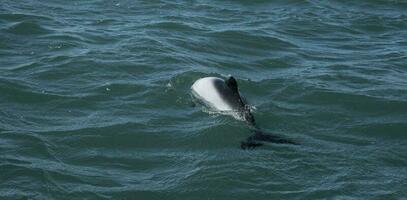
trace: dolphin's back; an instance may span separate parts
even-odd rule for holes
[[[234,111],[239,110],[239,103],[232,91],[225,83],[223,79],[215,77],[206,77],[198,80],[193,84],[191,88],[193,92],[193,94],[207,103],[212,107],[220,111]]]

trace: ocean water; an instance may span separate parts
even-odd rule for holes
[[[320,1],[316,0],[233,0],[222,1],[112,0],[65,1],[59,0],[1,0],[0,5],[0,199],[293,199],[407,199],[407,0]],[[240,150],[240,142],[250,135],[250,128],[244,123],[229,116],[210,112],[192,102],[190,87],[197,78],[208,76],[226,77],[230,75],[236,77],[241,92],[255,109],[253,113],[259,126],[264,130],[297,141],[300,145],[267,144],[254,150]]]

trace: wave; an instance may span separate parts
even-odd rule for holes
[[[205,31],[204,27],[203,26],[196,23],[185,23],[170,21],[158,21],[160,22],[149,23],[143,26],[148,29],[162,29],[168,31],[176,31],[188,33],[187,32],[201,31]]]
[[[7,32],[14,34],[21,35],[27,35],[25,36],[32,35],[42,35],[47,34],[52,32],[52,31],[46,28],[39,23],[34,21],[25,21],[21,22],[18,22],[7,28]]]
[[[41,15],[29,14],[15,13],[9,14],[11,13],[3,14],[5,13],[0,13],[0,19],[5,20],[12,22],[17,22],[33,20],[33,19],[38,20],[49,21],[53,21],[53,18],[49,17],[50,16]]]

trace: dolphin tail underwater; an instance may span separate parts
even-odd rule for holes
[[[241,149],[253,149],[264,144],[259,141],[275,143],[286,144],[292,144],[296,145],[297,143],[279,136],[262,132],[260,128],[256,124],[255,119],[252,113],[250,108],[245,100],[239,91],[236,79],[231,75],[226,81],[220,78],[216,77],[207,77],[199,79],[191,86],[192,93],[198,98],[202,100],[206,104],[215,109],[221,111],[229,111],[238,113],[238,117],[244,120],[251,128],[252,126],[253,135],[249,136],[246,140],[241,142]]]
[[[298,145],[298,143],[292,141],[276,135],[264,133],[259,129],[257,129],[253,131],[254,133],[253,135],[249,136],[246,140],[241,142],[241,148],[244,149],[253,149],[259,146],[261,146],[264,144],[256,141],[263,141],[273,143],[283,144],[287,144]]]

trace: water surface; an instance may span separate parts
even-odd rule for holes
[[[269,1],[256,0],[224,1],[199,0],[195,1],[134,1],[116,0],[64,1],[54,0],[42,1],[28,0],[16,1],[2,0],[0,11],[0,199],[324,199],[406,199],[407,177],[407,14],[407,2],[394,0],[326,1],[309,0]],[[239,148],[239,143],[251,134],[246,124],[231,117],[207,112],[200,106],[192,106],[190,88],[194,81],[203,76],[225,77],[230,74],[237,78],[241,92],[255,109],[254,114],[259,125],[266,131],[285,136],[302,144],[297,146],[270,144],[252,151],[244,151]]]

